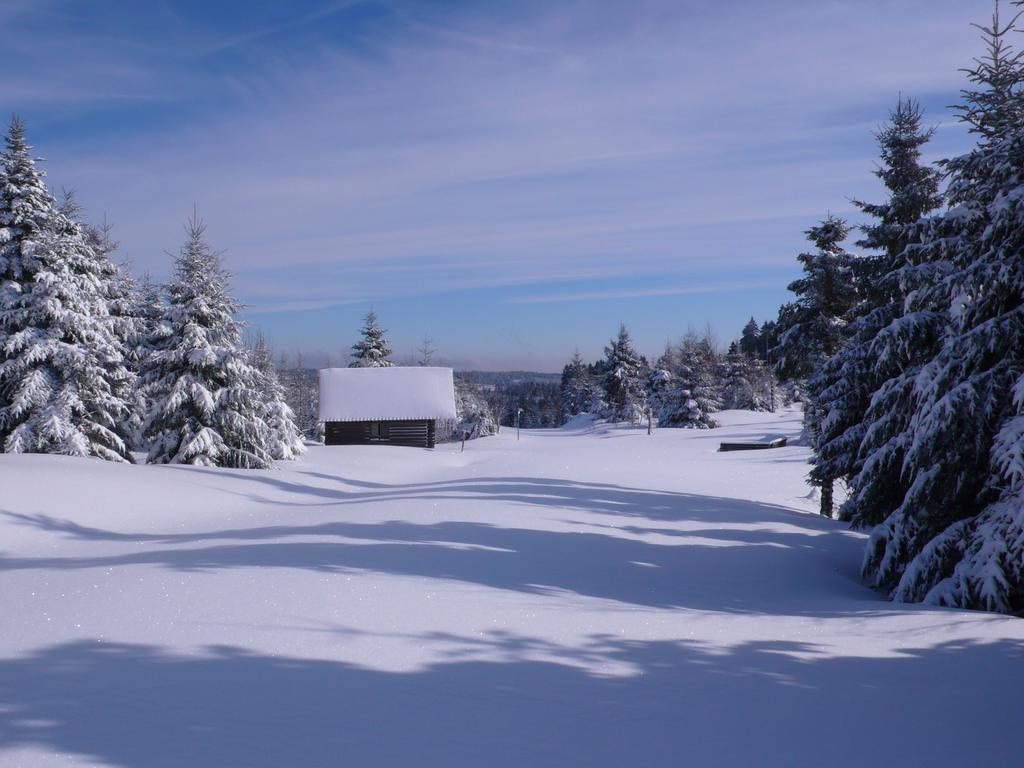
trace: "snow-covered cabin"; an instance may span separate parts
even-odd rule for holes
[[[357,444],[389,444],[433,448],[436,442],[438,422],[450,422],[456,418],[453,370],[441,367],[399,367],[369,368],[328,368],[319,371],[320,391],[319,418],[325,425],[325,444],[330,445]]]

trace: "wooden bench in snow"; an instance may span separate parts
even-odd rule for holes
[[[779,448],[783,447],[787,445],[787,438],[782,437],[766,442],[720,443],[720,452],[747,450],[755,450]]]

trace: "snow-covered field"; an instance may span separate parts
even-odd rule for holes
[[[193,768],[353,766],[1013,766],[1024,762],[1019,730],[1024,712],[1024,621],[994,615],[888,604],[857,583],[863,537],[816,516],[805,483],[805,448],[717,454],[718,441],[796,434],[800,415],[730,412],[721,431],[594,429],[514,433],[432,451],[375,447],[314,447],[304,459],[267,472],[131,466],[49,456],[0,456],[0,766],[86,765]]]

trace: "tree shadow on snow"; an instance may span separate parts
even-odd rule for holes
[[[24,657],[0,660],[0,750],[31,748],[127,768],[254,768],[363,766],[530,767],[694,765],[827,766],[900,765],[1013,765],[1019,763],[1019,692],[1024,684],[1024,651],[1020,643],[950,643],[907,649],[892,657],[836,657],[799,642],[753,642],[711,650],[690,642],[626,642],[601,635],[577,651],[498,633],[474,640],[477,659],[450,658],[411,672],[381,671],[339,662],[263,655],[232,647],[214,647],[193,655],[176,655],[154,646],[82,641],[54,645]],[[625,673],[614,677],[597,671],[602,657]]]
[[[502,525],[464,520],[425,524],[397,518],[380,522],[336,521],[169,534],[112,532],[46,516],[3,513],[22,523],[85,541],[122,542],[132,547],[129,552],[71,557],[0,557],[0,570],[105,568],[136,565],[155,565],[186,572],[246,567],[289,568],[326,572],[364,571],[458,581],[531,594],[565,592],[637,605],[732,612],[830,616],[840,598],[853,599],[863,611],[880,609],[880,599],[858,583],[860,545],[844,527],[827,520],[762,503],[539,478],[480,478],[400,486],[380,486],[364,491],[307,488],[308,493],[326,494],[334,501],[295,505],[323,507],[390,503],[401,516],[402,502],[488,504],[496,501],[549,508],[559,514],[552,522],[564,525],[567,511],[598,513],[594,519],[568,520],[570,531],[518,526],[513,513]],[[294,503],[256,495],[260,502],[284,507]],[[279,485],[277,478],[262,476],[252,482]]]

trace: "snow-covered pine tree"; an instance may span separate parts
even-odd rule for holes
[[[842,244],[851,229],[843,219],[829,215],[819,224],[804,232],[815,247],[814,252],[806,252],[797,256],[803,267],[804,275],[787,286],[796,296],[796,300],[781,307],[779,315],[779,344],[771,353],[777,371],[781,379],[803,379],[816,370],[825,360],[836,352],[843,342],[846,320],[856,301],[853,270],[853,256],[843,249]]]
[[[680,366],[677,377],[690,392],[705,420],[708,426],[718,426],[709,415],[722,409],[721,382],[719,376],[719,357],[709,331],[701,338],[690,332],[683,338],[679,348],[679,358]]]
[[[748,360],[751,379],[754,386],[754,397],[752,401],[753,410],[774,412],[780,404],[780,398],[779,387],[772,367],[759,358],[755,357]]]
[[[385,335],[386,331],[379,326],[376,313],[371,309],[365,317],[363,327],[361,331],[362,339],[353,345],[352,362],[349,367],[391,367],[395,364],[390,361],[391,350]]]
[[[495,416],[477,384],[469,378],[460,375],[455,377],[456,423],[451,435],[452,440],[473,439],[497,434],[498,424]]]
[[[5,149],[0,158],[0,448],[6,452],[60,453],[122,461],[129,459],[123,433],[129,407],[122,396],[122,384],[131,378],[124,366],[121,346],[112,329],[97,258],[78,222],[59,210],[31,156],[21,121],[14,117],[5,140]]]
[[[158,363],[154,353],[161,348],[172,332],[168,320],[167,304],[164,287],[155,281],[148,272],[143,276],[136,293],[136,302],[134,313],[139,322],[140,339],[135,354],[138,359],[138,375],[136,381],[137,392],[142,404],[143,421],[155,402],[162,399],[167,393],[159,389],[166,381],[157,373]],[[139,450],[149,450],[141,423],[136,432],[134,443]]]
[[[279,380],[269,345],[262,331],[258,331],[251,335],[248,350],[250,362],[259,376],[259,386],[263,400],[262,418],[269,429],[269,451],[274,460],[295,460],[306,451],[301,432],[297,426],[294,413],[286,401],[284,389]]]
[[[734,347],[726,356],[725,365],[725,377],[722,393],[723,406],[727,409],[733,409],[759,411],[771,411],[771,385],[768,379],[770,374],[760,360],[742,353],[738,347]]]
[[[746,359],[745,355],[741,353],[737,342],[733,342],[730,346],[725,357],[724,368],[725,372],[722,389],[722,400],[724,409],[743,409],[742,403],[748,400],[753,387],[747,375],[747,369],[744,363]]]
[[[119,434],[131,448],[139,448],[138,438],[142,420],[145,414],[145,402],[137,382],[145,345],[144,323],[137,313],[139,286],[132,276],[128,264],[115,265],[112,257],[119,245],[112,237],[113,228],[105,218],[102,224],[94,225],[87,222],[72,192],[65,191],[60,207],[61,212],[81,228],[89,248],[85,255],[85,263],[91,276],[90,283],[97,285],[98,300],[102,306],[96,314],[100,322],[106,324],[117,343],[119,355],[107,356],[104,361],[113,394],[128,406],[119,428]]]
[[[563,369],[560,387],[560,415],[563,423],[577,415],[590,412],[594,401],[596,386],[591,375],[577,348],[571,360]]]
[[[649,373],[647,385],[649,406],[653,414],[658,418],[671,403],[676,381],[676,371],[678,367],[677,352],[670,342],[667,342],[663,353],[653,364]]]
[[[880,150],[881,163],[875,173],[890,195],[881,205],[856,201],[856,205],[875,220],[861,228],[864,236],[856,245],[872,253],[855,261],[859,301],[852,311],[845,344],[810,376],[806,384],[815,412],[822,416],[812,431],[815,454],[810,480],[821,488],[822,515],[832,516],[831,485],[836,478],[850,482],[860,467],[859,450],[866,431],[866,416],[872,397],[885,381],[900,374],[909,358],[888,351],[880,355],[880,344],[889,345],[890,337],[879,337],[883,330],[902,313],[904,298],[899,276],[906,264],[904,252],[912,234],[912,225],[941,204],[939,171],[921,164],[921,150],[935,131],[922,127],[922,110],[915,100],[900,98],[888,121],[876,135]]]
[[[307,436],[321,440],[323,435],[323,428],[319,420],[319,381],[316,371],[305,367],[304,359],[301,352],[296,352],[294,362],[291,366],[286,365],[283,359],[277,370],[279,380],[283,387],[286,401],[295,415],[295,422],[300,431]]]
[[[611,340],[605,351],[605,371],[604,386],[607,417],[613,421],[622,421],[639,422],[644,416],[646,405],[645,380],[646,361],[633,347],[629,332],[624,324],[620,324],[620,328],[617,337]]]
[[[906,492],[898,506],[871,533],[863,571],[869,583],[887,590],[894,599],[1024,614],[1024,169],[1024,65],[1006,41],[1015,24],[1001,24],[997,10],[990,27],[981,27],[988,51],[968,74],[974,89],[964,90],[960,114],[979,137],[977,148],[945,164],[950,176],[948,194],[952,207],[924,226],[919,250],[943,257],[945,268],[939,271],[926,261],[918,269],[920,304],[946,310],[949,318],[938,353],[912,377],[913,415],[905,432],[897,438],[905,448],[900,468],[906,479]]]
[[[718,426],[711,414],[721,409],[722,405],[718,388],[713,375],[715,362],[709,339],[700,339],[690,332],[682,341],[674,357],[674,367],[671,384],[664,388],[660,396],[660,408],[657,414],[659,426],[707,429]]]
[[[186,226],[187,240],[175,261],[175,275],[167,287],[166,325],[170,332],[152,353],[146,388],[155,396],[144,423],[144,432],[150,443],[149,463],[175,463],[242,468],[271,468],[270,431],[263,418],[264,404],[258,372],[250,365],[240,340],[240,323],[234,318],[240,307],[228,291],[228,276],[221,266],[219,255],[211,250],[204,239],[205,226],[194,214]]]

